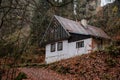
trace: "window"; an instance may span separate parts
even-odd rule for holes
[[[51,52],[55,52],[55,51],[56,46],[54,42],[52,45],[51,43]]]
[[[82,42],[76,42],[76,48],[79,48],[84,47],[84,41],[80,41]]]
[[[111,2],[111,0],[106,0],[106,2]]]
[[[58,42],[57,47],[58,52],[59,51],[63,49],[63,43],[62,42]]]

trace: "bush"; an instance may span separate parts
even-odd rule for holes
[[[57,72],[65,74],[68,73],[70,73],[70,67],[68,67],[60,66],[57,70]]]
[[[115,67],[117,63],[117,61],[111,58],[107,58],[109,59],[106,59],[106,64],[107,62],[108,66],[113,67]]]
[[[118,57],[116,56],[120,55],[120,46],[117,46],[111,45],[105,48],[107,49],[105,51],[111,55],[115,57]]]
[[[7,55],[12,54],[15,48],[14,44],[12,42],[0,41],[0,57],[9,56]]]
[[[21,71],[15,79],[16,80],[18,80],[27,79],[27,75],[24,73],[22,72]]]
[[[56,70],[57,66],[58,65],[53,64],[50,68],[52,69],[50,70]]]
[[[104,73],[102,79],[103,80],[113,80],[111,75]]]

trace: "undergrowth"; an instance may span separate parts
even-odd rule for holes
[[[21,71],[15,79],[16,80],[20,80],[27,79],[27,75],[24,73],[22,72]]]

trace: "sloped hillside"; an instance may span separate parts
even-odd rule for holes
[[[116,56],[118,57],[112,56],[111,55],[104,52],[93,52],[95,53],[86,54],[79,56],[77,56],[77,57],[65,60],[62,60],[62,61],[51,64],[48,67],[48,69],[51,69],[61,74],[64,74],[73,76],[73,79],[75,76],[75,80],[120,80],[120,55]]]

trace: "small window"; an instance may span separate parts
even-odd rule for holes
[[[51,43],[51,52],[55,52],[55,48],[56,46],[54,42],[52,45]]]
[[[82,42],[76,42],[76,48],[79,48],[84,47],[84,41],[80,41]]]
[[[59,51],[63,49],[63,42],[58,42],[57,47],[58,52]]]
[[[107,0],[107,2],[111,2],[111,0]]]

